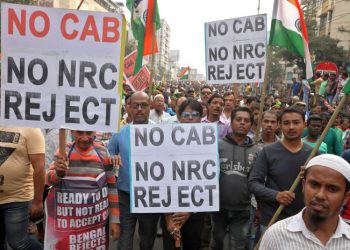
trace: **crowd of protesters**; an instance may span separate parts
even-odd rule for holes
[[[331,206],[332,199],[326,194],[313,194],[316,198],[309,197],[311,190],[330,182],[323,173],[336,164],[343,167],[341,171],[334,167],[345,179],[344,189],[331,182],[326,188],[331,194],[348,191],[350,171],[350,114],[350,104],[346,104],[321,144],[317,154],[325,156],[307,167],[306,184],[306,194],[300,184],[294,192],[288,191],[307,159],[343,95],[342,89],[348,80],[348,74],[344,72],[338,77],[334,74],[315,74],[314,81],[309,82],[303,77],[293,80],[287,95],[270,94],[265,97],[262,118],[261,131],[257,131],[260,106],[260,98],[249,89],[235,94],[231,85],[208,85],[198,82],[170,82],[153,89],[152,95],[138,91],[134,92],[130,86],[124,84],[122,127],[119,133],[109,134],[92,131],[71,131],[68,136],[67,155],[57,152],[58,142],[57,130],[51,129],[42,130],[31,128],[0,127],[1,164],[0,173],[0,249],[7,249],[7,244],[13,249],[42,249],[45,226],[42,222],[44,193],[53,185],[57,185],[67,176],[96,176],[105,171],[109,194],[110,238],[118,241],[118,250],[133,249],[134,235],[137,222],[140,250],[153,249],[159,221],[162,229],[163,249],[176,249],[175,240],[181,240],[182,249],[223,249],[226,238],[230,249],[253,249],[261,235],[266,231],[268,224],[279,205],[285,206],[278,220],[294,218],[307,206],[304,217],[296,222],[306,225],[305,231],[312,234],[318,247],[333,244],[344,247],[328,249],[350,249],[350,229],[343,221],[350,224],[350,203],[346,201],[347,195],[339,196],[335,206]],[[177,212],[165,214],[134,214],[130,212],[130,186],[129,173],[130,147],[128,139],[130,124],[170,124],[175,123],[216,123],[218,127],[220,174],[220,211],[212,213],[201,213]],[[267,237],[272,237],[274,241],[263,239],[262,249],[280,249],[277,244],[283,245],[282,233],[275,233],[286,228],[275,229],[266,232]],[[326,236],[316,227],[331,218],[334,230]],[[337,220],[339,211],[344,220]],[[322,170],[314,166],[322,166],[328,169]],[[36,233],[36,237],[30,237],[28,233]],[[282,238],[280,242],[276,241],[277,236]],[[312,242],[305,245],[312,247]]]

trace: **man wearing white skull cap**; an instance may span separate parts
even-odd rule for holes
[[[303,183],[303,191],[305,204],[305,208],[298,214],[276,223],[267,230],[263,238],[259,249],[267,250],[288,249],[314,249],[343,250],[350,249],[350,226],[343,221],[339,215],[340,210],[342,206],[348,199],[350,186],[350,164],[339,156],[328,154],[324,154],[313,158],[306,166]]]

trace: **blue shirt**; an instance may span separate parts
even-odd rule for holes
[[[130,183],[129,176],[130,168],[129,164],[130,152],[130,125],[128,124],[121,128],[120,132],[118,133],[114,133],[111,138],[108,145],[108,148],[110,155],[120,155],[122,161],[122,165],[119,170],[117,185],[118,190],[121,190],[126,192],[130,192]]]

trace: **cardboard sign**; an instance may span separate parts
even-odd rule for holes
[[[137,50],[136,50],[132,52],[127,56],[125,57],[124,62],[124,74],[128,77],[132,76],[134,72],[135,65],[137,56]]]
[[[206,61],[206,67],[207,83],[212,84],[243,83],[258,82],[263,82],[265,70],[266,52],[267,26],[266,15],[256,15],[254,16],[243,17],[206,23],[205,24]]]
[[[130,162],[131,182],[130,194],[131,209],[133,213],[151,213],[219,211],[219,172],[218,149],[217,124],[205,123],[207,124],[180,124],[132,125],[130,129],[131,161]]]
[[[129,80],[135,91],[142,91],[148,87],[150,80],[150,73],[147,67],[145,66],[143,66],[138,73],[134,76],[129,78]]]
[[[45,234],[45,249],[58,249],[62,250],[81,249],[87,249],[104,250],[108,249],[108,189],[106,184],[101,186],[100,183],[106,183],[106,177],[104,172],[99,177],[95,178],[79,177],[67,177],[63,178],[58,186],[54,186],[50,191],[46,200],[46,224],[47,226]]]
[[[45,128],[64,128],[84,130],[89,131],[94,130],[110,132],[118,130],[122,81],[125,32],[125,20],[122,15],[111,13],[68,10],[1,3],[1,45],[3,54],[1,67],[1,124]]]

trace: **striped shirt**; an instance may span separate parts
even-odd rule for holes
[[[66,151],[69,156],[69,167],[66,176],[84,177],[88,177],[97,178],[101,173],[105,172],[107,180],[108,194],[109,209],[110,221],[112,223],[120,223],[119,217],[120,215],[119,208],[118,195],[116,185],[115,173],[115,169],[112,164],[109,163],[109,154],[107,148],[99,144],[94,142],[94,146],[91,146],[91,148],[85,152],[79,151],[76,146],[71,143],[66,146]],[[52,163],[49,167],[49,170],[46,175],[46,181],[47,185],[55,185],[60,182],[61,178],[57,176]],[[57,151],[55,155],[58,155],[58,151]]]
[[[260,245],[260,250],[287,250],[291,249],[295,250],[299,249],[316,250],[350,250],[350,226],[348,225],[339,217],[339,221],[335,232],[324,247],[322,243],[312,232],[308,230],[302,217],[305,207],[300,213],[276,223],[268,229],[264,235]]]

